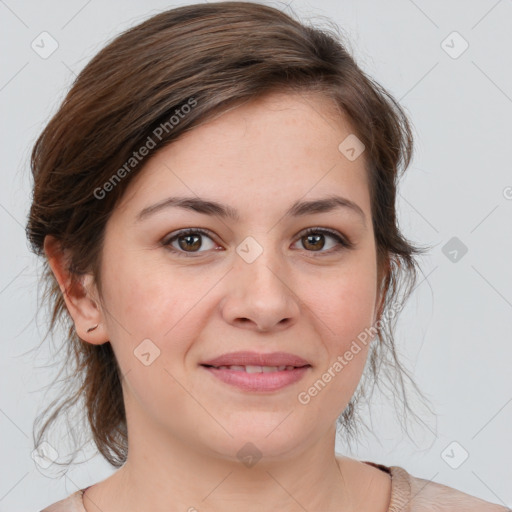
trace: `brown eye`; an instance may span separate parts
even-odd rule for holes
[[[304,233],[303,233],[300,239],[303,247],[309,252],[318,252],[322,254],[330,254],[338,251],[344,248],[350,248],[354,245],[349,240],[344,238],[335,231],[329,230],[325,228],[310,228]],[[332,239],[336,242],[329,247],[327,247],[327,250],[322,251],[326,245],[326,237]]]
[[[306,235],[301,238],[306,241],[304,242],[303,240],[303,245],[306,249],[317,250],[321,249],[323,248],[325,244],[324,235],[320,234],[315,234],[317,235]]]
[[[180,246],[184,251],[189,249],[195,251],[200,248],[201,244],[201,240],[200,236],[194,235],[180,235],[177,239]]]
[[[200,254],[216,246],[215,245],[208,231],[200,229],[193,229],[189,228],[189,229],[179,231],[173,236],[162,243],[172,251],[181,256],[187,256],[192,255],[195,253]],[[213,247],[207,247],[205,251],[198,250],[204,246],[204,238],[209,239],[212,243]],[[178,242],[178,247],[173,243]]]

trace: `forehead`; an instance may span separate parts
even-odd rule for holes
[[[232,205],[244,215],[244,211],[259,208],[269,212],[276,203],[288,206],[291,200],[315,198],[336,193],[357,202],[363,210],[369,210],[369,202],[364,154],[351,162],[338,147],[354,131],[347,119],[336,107],[333,101],[319,94],[273,93],[229,110],[199,125],[156,153],[131,182],[120,205],[122,209],[140,209],[167,196],[180,194],[207,197]]]

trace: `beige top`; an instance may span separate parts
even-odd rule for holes
[[[367,461],[362,461],[390,474],[391,478],[391,501],[387,512],[476,512],[512,512],[511,509],[485,501],[444,485],[412,476],[403,468],[396,466],[387,466]],[[47,507],[39,512],[86,512],[82,499],[82,495],[87,488],[77,491],[66,498]]]

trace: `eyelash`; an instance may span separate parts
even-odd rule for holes
[[[325,251],[305,251],[314,253],[318,252],[318,256],[316,255],[313,257],[319,257],[339,252],[345,249],[351,249],[355,246],[347,237],[343,237],[335,231],[327,228],[317,228],[313,227],[305,230],[301,235],[299,239],[312,234],[322,234],[329,235],[337,241],[339,245],[338,247]],[[171,243],[179,238],[187,235],[196,234],[204,235],[213,240],[212,234],[210,231],[200,228],[188,228],[179,231],[172,237],[162,242],[162,245],[170,250],[179,256],[194,258],[200,256],[203,251],[195,252],[188,252],[172,247]]]

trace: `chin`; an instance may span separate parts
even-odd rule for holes
[[[285,412],[280,411],[271,413],[255,413],[239,414],[228,422],[224,424],[231,436],[221,428],[215,428],[215,436],[211,430],[203,435],[202,442],[208,450],[215,453],[218,457],[243,462],[244,457],[263,458],[269,461],[283,459],[299,453],[305,449],[308,444],[313,443],[315,438],[312,431],[305,422],[298,422],[293,413],[287,417],[290,411]]]

